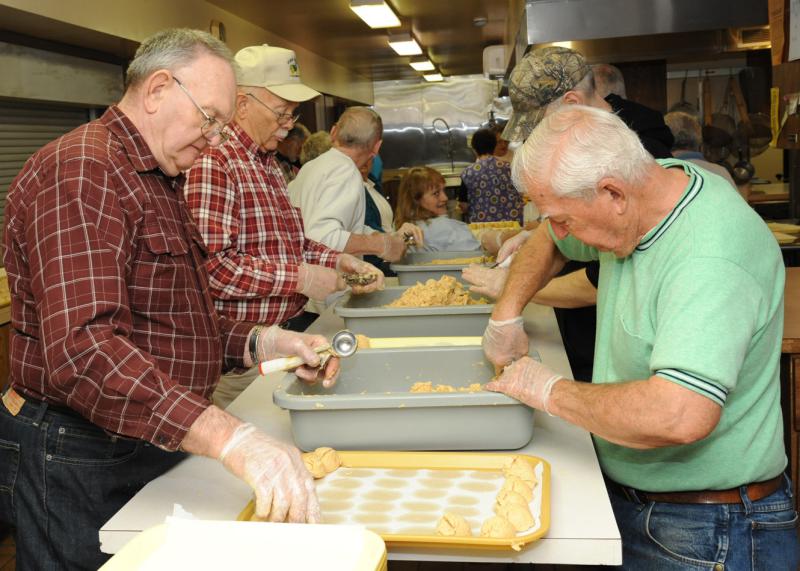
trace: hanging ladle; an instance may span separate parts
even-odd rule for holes
[[[341,330],[334,335],[330,343],[314,348],[315,353],[320,354],[321,360],[320,366],[324,366],[325,363],[330,356],[334,356],[344,358],[351,356],[355,353],[358,347],[356,337],[350,330]],[[301,366],[306,363],[300,356],[290,356],[261,362],[259,365],[259,371],[263,375],[278,371],[288,371]]]

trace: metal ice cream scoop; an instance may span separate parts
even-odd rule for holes
[[[355,336],[350,330],[341,330],[334,335],[329,344],[322,345],[313,349],[316,353],[320,354],[322,367],[330,356],[335,356],[343,358],[351,356],[355,353],[358,347],[357,341]],[[261,362],[259,365],[259,370],[262,375],[278,371],[286,371],[291,370],[303,365],[305,362],[300,356],[290,356]]]

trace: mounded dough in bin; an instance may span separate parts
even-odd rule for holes
[[[472,532],[468,523],[463,516],[449,512],[445,512],[443,516],[439,520],[436,531],[438,535],[452,537],[472,537]]]
[[[495,508],[495,512],[499,512],[499,507],[511,504],[528,505],[528,501],[519,493],[511,490],[505,490],[501,489],[496,498]]]
[[[516,531],[511,523],[505,518],[501,516],[493,516],[485,521],[482,526],[480,533],[481,537],[497,538],[499,539],[512,538],[516,536]]]
[[[310,452],[302,454],[302,458],[306,468],[316,480],[325,477],[327,473],[320,457],[314,452]]]

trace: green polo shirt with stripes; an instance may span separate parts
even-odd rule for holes
[[[578,260],[600,259],[597,311],[598,315],[593,383],[608,383],[646,379],[655,375],[702,395],[722,407],[721,419],[712,433],[703,440],[687,445],[641,450],[615,445],[595,435],[596,450],[604,472],[618,483],[649,491],[680,491],[729,488],[774,477],[786,468],[780,402],[779,367],[783,325],[784,266],[778,244],[763,221],[725,180],[683,160],[667,159],[657,161],[665,168],[682,168],[690,178],[686,190],[671,212],[643,238],[632,254],[622,259],[590,247],[570,236],[555,243],[566,257]]]

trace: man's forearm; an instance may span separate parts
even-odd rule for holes
[[[496,320],[506,320],[520,315],[524,307],[543,286],[563,267],[565,260],[556,247],[549,234],[547,224],[542,224],[525,243],[517,253],[511,265],[508,277],[503,292],[496,303],[491,317]]]
[[[218,459],[224,445],[230,438],[237,427],[242,424],[240,420],[217,407],[212,405],[199,416],[190,428],[181,444],[181,449],[190,453]]]
[[[365,234],[357,234],[353,233],[350,236],[344,250],[345,253],[356,255],[367,254],[381,255],[384,251],[385,246],[384,237],[385,235],[381,233]]]
[[[596,304],[597,298],[597,290],[587,277],[586,270],[582,269],[553,279],[534,295],[532,301],[537,304],[560,308],[575,308],[588,307]]]

